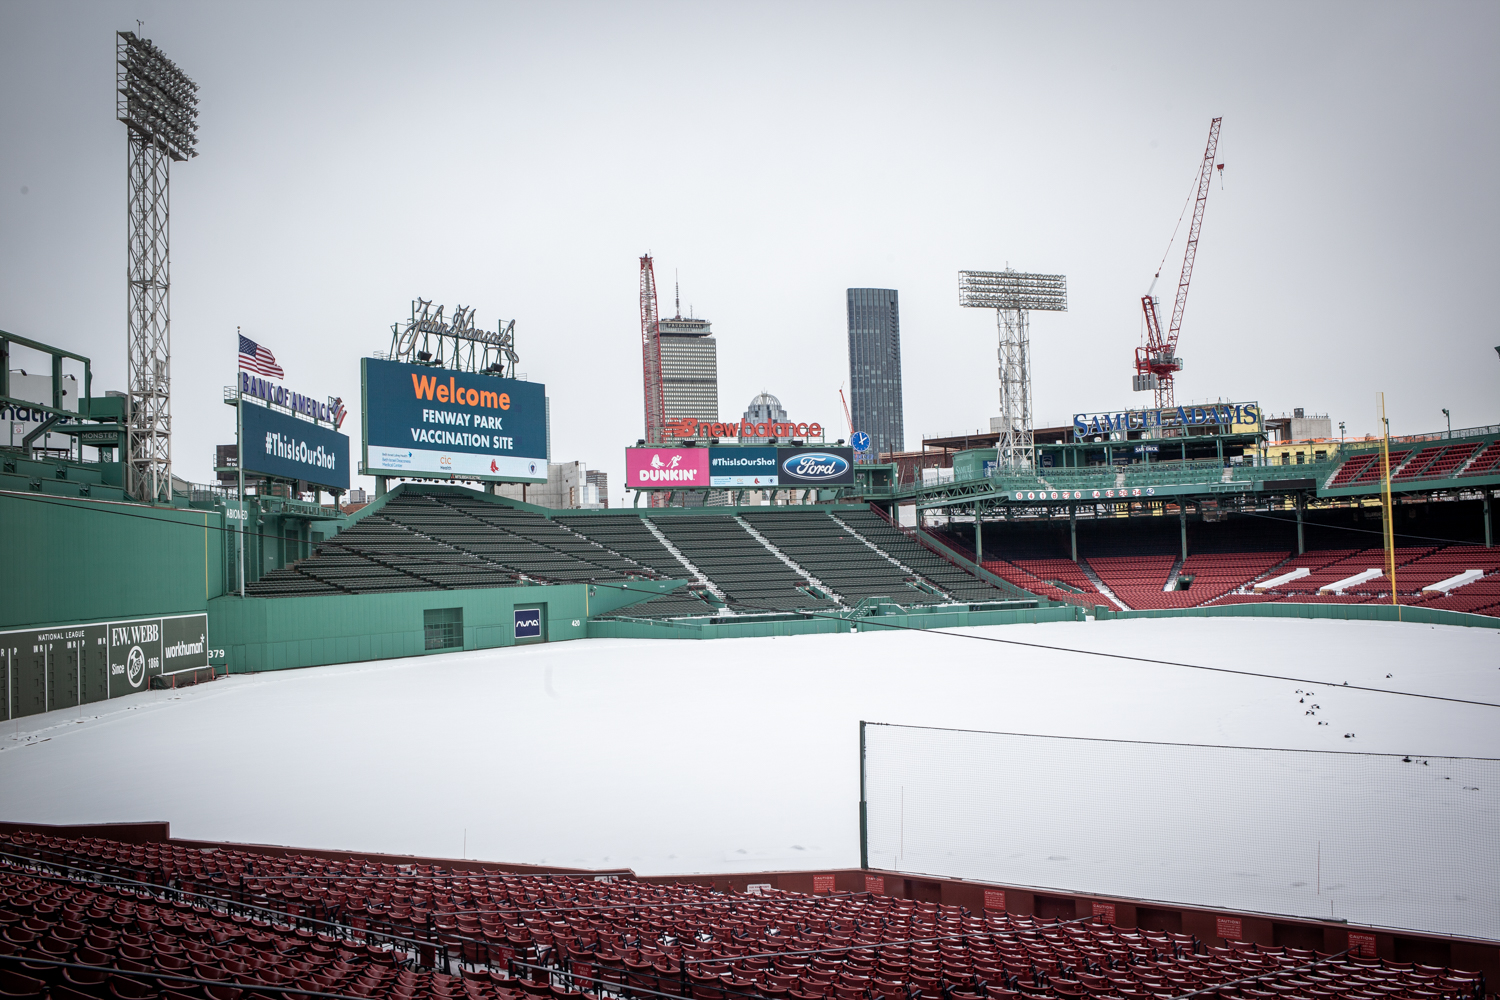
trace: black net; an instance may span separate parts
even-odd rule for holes
[[[1500,760],[1281,750],[1068,738],[869,724],[865,735],[869,865],[873,867],[1012,885],[1296,916],[1490,939],[1500,939]]]

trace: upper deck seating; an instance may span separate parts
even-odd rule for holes
[[[1470,465],[1461,474],[1465,476],[1472,476],[1493,474],[1500,470],[1500,440],[1490,442],[1475,458]]]
[[[1329,488],[1335,488],[1352,485],[1357,477],[1363,474],[1378,457],[1378,453],[1361,453],[1348,458],[1343,463],[1328,484]],[[1379,468],[1379,463],[1375,461],[1375,467]]]

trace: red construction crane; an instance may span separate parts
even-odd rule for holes
[[[1211,123],[1207,144],[1197,181],[1197,195],[1170,327],[1163,335],[1154,295],[1155,278],[1150,291],[1141,299],[1145,319],[1145,344],[1136,349],[1134,391],[1154,390],[1156,408],[1175,405],[1173,383],[1175,374],[1183,368],[1183,362],[1176,352],[1208,194],[1215,169],[1215,156],[1222,118],[1214,118]]]
[[[665,413],[657,298],[652,257],[644,254],[640,259],[640,307],[642,330],[644,384],[645,439],[648,444],[658,445],[663,443],[665,432]]]

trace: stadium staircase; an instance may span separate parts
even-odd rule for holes
[[[834,600],[809,594],[804,577],[775,556],[730,515],[653,517],[651,527],[669,541],[719,589],[730,608],[738,612],[791,612],[801,610],[834,610],[840,606]]]
[[[580,1000],[610,996],[683,997],[698,1000],[866,1000],[1214,996],[1223,998],[1286,997],[1475,1000],[1488,994],[1483,973],[1453,967],[1235,940],[1113,924],[1113,904],[1090,920],[1036,917],[900,898],[869,890],[811,895],[757,886],[755,894],[717,892],[700,885],[563,874],[516,875],[478,864],[303,854],[288,850],[64,838],[21,831],[0,836],[0,914],[6,961],[0,964],[0,993],[7,997],[64,1000],[250,1000],[317,996],[449,1000]]]
[[[701,584],[703,588],[714,595],[723,607],[728,605],[728,597],[715,583],[660,531],[658,527],[647,518],[640,518],[641,522],[644,527],[673,558],[690,574],[691,578]]]
[[[872,509],[840,512],[834,519],[891,561],[912,575],[912,584],[928,584],[935,590],[959,603],[989,603],[1012,600],[1013,596],[981,579],[925,546]]]
[[[683,562],[651,531],[647,520],[636,514],[608,514],[597,516],[556,517],[554,521],[574,533],[648,569],[658,577],[680,579],[686,576],[692,581],[687,590],[666,595],[620,610],[619,615],[641,618],[697,617],[716,614],[725,603],[723,595],[711,589],[706,578],[690,569],[685,574]]]
[[[1131,610],[1131,607],[1122,600],[1098,573],[1086,560],[1080,560],[1078,565],[1081,573],[1090,584],[1093,590],[1103,596],[1121,610]]]
[[[946,603],[949,596],[924,581],[912,570],[840,522],[836,516],[821,512],[815,515],[768,510],[745,512],[744,519],[771,542],[824,583],[848,605],[855,605],[865,598],[879,596],[905,607]]]
[[[846,603],[844,598],[779,548],[765,535],[760,532],[741,516],[736,516],[735,521],[770,552],[807,581],[809,587],[833,600],[842,608]]]

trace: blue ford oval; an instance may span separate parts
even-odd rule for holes
[[[829,453],[811,452],[803,452],[794,455],[782,463],[782,471],[788,476],[794,477],[799,480],[831,480],[842,477],[849,467],[849,462],[841,456]]]

